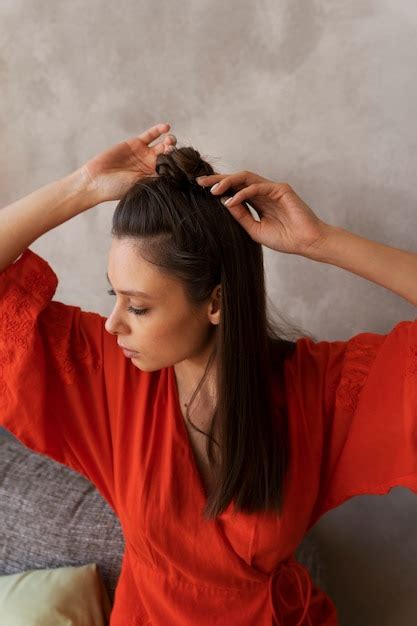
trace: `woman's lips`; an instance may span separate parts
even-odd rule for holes
[[[126,357],[131,358],[132,358],[138,355],[140,353],[131,351],[124,349],[123,348],[123,352]]]

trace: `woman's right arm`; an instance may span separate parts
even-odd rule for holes
[[[61,179],[51,182],[0,210],[0,273],[8,267],[37,239],[42,235],[75,216],[102,202],[97,189],[89,185],[83,172],[79,169]]]
[[[173,149],[177,141],[174,135],[166,135],[164,139],[155,145],[149,145],[170,129],[170,123],[160,123],[139,134],[114,145],[91,159],[78,169],[61,179],[52,182],[0,210],[0,273],[8,267],[39,237],[62,223],[102,202],[121,199],[141,176],[154,175],[157,156],[168,152]]]

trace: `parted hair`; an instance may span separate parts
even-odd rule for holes
[[[292,331],[286,332],[273,321],[268,311],[262,246],[253,240],[216,196],[195,181],[197,176],[215,174],[211,164],[192,147],[175,147],[170,153],[158,155],[156,163],[156,174],[140,178],[117,205],[113,215],[111,236],[120,239],[126,238],[140,243],[141,255],[164,272],[182,281],[191,307],[198,307],[208,300],[217,285],[221,284],[221,305],[220,322],[216,329],[215,353],[217,366],[217,401],[207,434],[207,455],[215,477],[215,485],[209,493],[203,513],[207,520],[219,515],[233,502],[235,512],[282,511],[284,500],[284,480],[289,462],[288,417],[286,408],[283,364],[285,359],[295,348],[297,336],[311,335],[292,325]],[[282,388],[281,402],[273,401],[272,388]],[[218,439],[213,439],[214,426],[218,427]],[[238,189],[228,189],[227,195],[233,195]],[[213,445],[218,447],[215,459]],[[192,427],[201,430],[189,420]],[[203,384],[206,373],[197,389]]]

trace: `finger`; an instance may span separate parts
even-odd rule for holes
[[[240,189],[255,181],[259,178],[256,174],[246,171],[242,171],[230,175],[226,175],[221,178],[218,182],[218,184],[215,188],[211,190],[213,194],[217,195],[220,194],[224,194],[229,188],[234,187],[232,188]]]
[[[228,176],[228,174],[211,174],[213,175],[208,175],[196,177],[196,182],[202,186],[207,186],[212,185],[215,183]]]
[[[154,126],[153,126],[138,136],[139,139],[145,143],[148,144],[158,138],[162,134],[169,131],[170,124],[166,123],[160,123]]]
[[[160,142],[151,148],[153,153],[158,156],[160,154],[165,154],[172,150],[174,146],[167,146],[165,142]]]
[[[226,197],[221,199],[222,202],[232,215],[244,229],[255,241],[259,241],[259,236],[260,222],[256,221],[251,213],[248,208],[241,204],[240,203],[234,206],[230,207],[230,204],[227,205],[223,203],[229,198]]]
[[[164,143],[165,149],[164,148],[165,153],[169,153],[173,151],[175,148],[177,143],[177,139],[174,135],[170,134],[164,139]]]
[[[223,180],[230,179],[230,175],[223,174],[221,175],[212,175],[197,177],[196,180],[201,186],[212,186],[210,190],[213,195],[218,195],[223,193],[231,187],[231,182],[223,184]],[[244,187],[246,183],[239,184],[236,181],[234,185],[233,183],[233,188],[238,190]]]
[[[266,195],[270,190],[271,192],[272,185],[268,183],[253,183],[246,187],[245,187],[232,196],[227,206],[230,207],[230,205],[236,205],[252,197],[259,195]]]
[[[163,154],[168,154],[173,151],[177,142],[177,138],[173,135],[169,135],[163,140],[158,143],[151,148],[156,155]]]
[[[174,134],[170,134],[166,136],[165,141],[165,142],[169,144],[174,145],[177,143],[177,139]]]

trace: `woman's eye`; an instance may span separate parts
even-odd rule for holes
[[[136,315],[143,315],[149,310],[147,309],[139,309],[132,307],[128,307],[128,311],[132,312]]]
[[[128,311],[133,313],[136,315],[141,315],[145,314],[148,310],[149,309],[140,309],[132,307],[128,307]],[[113,289],[109,289],[107,293],[110,295],[116,295],[116,294]]]

